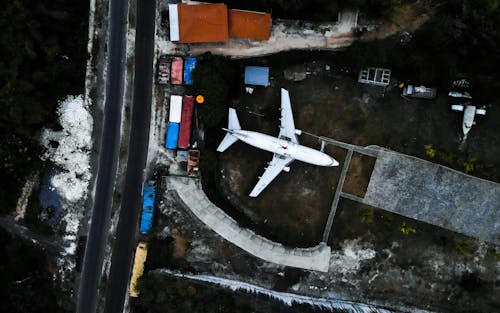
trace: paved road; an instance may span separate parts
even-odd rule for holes
[[[128,0],[111,0],[109,9],[108,50],[107,79],[103,130],[101,136],[101,146],[99,152],[99,160],[95,195],[90,226],[83,264],[77,307],[77,313],[93,313],[96,309],[96,299],[99,280],[101,275],[105,245],[108,233],[114,182],[115,181],[120,134],[121,115],[124,89],[124,84],[126,37],[126,24],[122,22],[127,19],[128,5]]]
[[[112,256],[110,274],[106,290],[105,313],[122,313],[130,272],[132,256],[135,243],[135,237],[142,200],[141,193],[142,183],[144,179],[143,174],[146,163],[149,138],[149,130],[151,110],[154,44],[155,12],[156,5],[155,0],[142,0],[137,4],[136,24],[134,91],[129,149],[125,186],[123,194],[119,220],[116,233],[116,238]]]

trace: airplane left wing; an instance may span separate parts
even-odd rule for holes
[[[249,196],[252,197],[256,197],[276,178],[279,173],[287,167],[290,163],[294,161],[294,159],[290,157],[286,156],[282,156],[277,154],[274,154],[273,158],[263,174],[260,178],[256,185],[251,192]]]
[[[294,123],[293,115],[291,107],[291,103],[288,90],[281,88],[281,123],[279,136],[280,138],[285,137],[289,140],[295,143],[299,143],[295,132],[296,131]]]

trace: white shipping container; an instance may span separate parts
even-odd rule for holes
[[[180,123],[181,122],[182,104],[182,96],[175,95],[171,95],[170,100],[169,121],[170,122],[176,123]]]
[[[169,26],[170,34],[170,41],[179,41],[179,28],[178,15],[178,11],[177,4],[169,4],[169,22],[170,28]]]

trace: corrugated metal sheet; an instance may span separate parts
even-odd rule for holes
[[[189,148],[190,144],[191,129],[192,123],[192,118],[194,106],[194,96],[184,96],[183,99],[182,113],[182,117],[180,125],[180,129],[178,143],[178,149],[185,149]]]
[[[172,59],[171,68],[171,84],[178,85],[182,84],[183,74],[183,59],[180,57],[175,57]]]
[[[177,147],[179,131],[179,123],[175,123],[169,122],[171,123],[168,123],[166,142],[166,148],[169,149],[176,149]]]
[[[169,122],[179,123],[181,122],[182,106],[182,96],[175,95],[171,95],[170,100],[169,118]]]
[[[269,84],[269,68],[267,67],[253,66],[247,66],[245,69],[245,84],[249,85],[268,86]]]
[[[197,62],[195,57],[189,57],[185,60],[184,69],[184,84],[187,85],[192,85],[192,71],[195,69],[196,65]]]
[[[229,35],[232,37],[236,37],[252,39],[259,40],[268,40],[270,36],[271,24],[271,15],[267,13],[255,12],[251,11],[235,10],[229,10]]]
[[[137,289],[137,282],[139,278],[143,275],[144,268],[144,264],[146,260],[147,256],[147,244],[144,242],[139,242],[137,246],[134,261],[131,280],[129,293],[131,297],[138,297],[139,293]]]
[[[228,40],[228,14],[226,5],[222,3],[210,4],[202,4],[190,5],[182,3],[179,3],[177,9],[178,9],[179,31],[179,41],[182,43],[220,42]]]
[[[179,41],[179,26],[178,13],[178,9],[177,4],[170,4],[168,5],[169,9],[169,23],[170,37],[170,41]]]
[[[152,226],[154,213],[154,209],[156,196],[156,182],[153,180],[151,180],[146,182],[143,189],[143,205],[141,221],[140,230],[141,234],[147,234],[150,230]]]

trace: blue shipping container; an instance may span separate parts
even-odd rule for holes
[[[184,83],[187,85],[192,85],[192,71],[195,69],[196,65],[197,62],[195,57],[189,57],[185,60],[184,69]]]
[[[140,229],[141,234],[147,234],[151,230],[153,222],[155,201],[156,195],[156,183],[154,180],[150,180],[145,183],[143,190],[143,205],[141,222]]]
[[[246,85],[250,85],[265,86],[265,87],[269,86],[269,67],[251,66],[247,66],[245,69],[245,77],[244,82]]]
[[[166,148],[169,149],[175,149],[177,148],[180,124],[178,123],[169,122],[168,125],[166,141]]]

